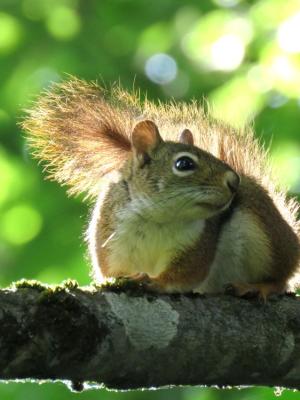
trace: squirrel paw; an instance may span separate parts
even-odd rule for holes
[[[155,279],[148,277],[150,276],[146,273],[140,272],[133,275],[123,277],[127,282],[131,282],[138,285],[138,286],[142,288],[146,291],[160,293],[158,292],[163,292],[163,290],[161,286],[155,281]]]
[[[256,284],[240,283],[235,283],[227,286],[225,290],[226,293],[231,294],[235,296],[240,297],[250,298],[257,297],[265,303],[269,295],[274,294],[283,294],[284,292],[281,285],[274,283],[260,283]]]
[[[146,291],[160,293],[164,291],[161,285],[154,278],[150,278],[148,274],[141,272],[129,277],[129,279],[130,279],[141,285]]]

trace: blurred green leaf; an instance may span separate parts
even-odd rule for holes
[[[79,33],[81,25],[81,21],[79,15],[73,9],[63,6],[59,5],[52,9],[48,16],[46,23],[47,27],[49,31],[56,39],[61,40],[70,40]]]
[[[20,43],[22,38],[22,28],[20,23],[17,18],[9,14],[0,11],[0,57],[7,53],[13,52],[17,47]]]
[[[81,285],[90,283],[90,267],[83,238],[89,219],[89,207],[78,199],[68,198],[65,188],[60,188],[58,184],[43,180],[42,168],[30,157],[18,124],[24,114],[23,109],[29,106],[37,94],[48,87],[52,81],[59,81],[68,73],[87,79],[98,79],[107,83],[120,80],[125,87],[132,88],[133,84],[155,101],[173,98],[186,100],[208,98],[212,104],[216,116],[238,127],[252,121],[258,135],[271,147],[271,154],[282,185],[290,186],[294,193],[300,193],[300,53],[299,36],[300,0],[208,0],[183,2],[179,0],[162,0],[155,2],[144,0],[0,0],[0,196],[0,285],[6,285],[19,278],[39,279],[54,284],[68,278],[77,279]],[[71,393],[63,384],[10,384],[0,384],[0,398],[12,400],[43,399],[127,399],[234,400],[275,399],[274,389],[262,388],[221,390],[202,388],[185,388],[144,392],[119,393],[93,390],[80,394]],[[152,82],[145,73],[145,66],[149,58],[164,52],[177,68],[169,82],[156,75]],[[284,390],[280,400],[298,400],[299,394]]]

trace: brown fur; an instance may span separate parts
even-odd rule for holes
[[[238,132],[225,124],[215,120],[195,101],[189,104],[181,103],[154,104],[146,99],[142,101],[137,93],[129,94],[118,86],[114,86],[108,90],[100,87],[95,83],[89,83],[76,79],[70,81],[55,85],[40,97],[33,109],[28,111],[28,116],[21,126],[28,132],[29,143],[34,150],[34,155],[45,162],[50,177],[70,186],[70,193],[74,194],[84,192],[92,198],[98,195],[101,179],[120,169],[132,155],[131,134],[136,123],[142,119],[151,120],[156,124],[163,139],[169,141],[186,141],[193,140],[178,135],[188,128],[193,134],[195,146],[210,153],[227,164],[242,177],[242,184],[236,199],[243,209],[251,211],[259,220],[259,228],[266,232],[271,243],[272,267],[272,277],[278,282],[286,281],[294,271],[297,263],[299,244],[294,232],[300,237],[300,224],[297,218],[299,206],[294,199],[288,200],[285,193],[279,190],[272,177],[272,172],[266,152],[249,127]],[[159,277],[166,287],[176,285],[177,275],[188,283],[190,279],[188,271],[182,274],[179,261],[170,267],[171,277],[168,269]],[[210,265],[215,250],[207,244],[213,253],[203,255],[194,253],[201,249],[185,253],[185,259],[190,253],[191,261],[190,265],[194,268],[194,257],[203,259],[205,265]],[[107,240],[115,223],[102,220],[97,223],[103,223],[102,230],[105,234],[103,240]],[[101,251],[103,256],[102,269],[106,269],[105,248]],[[199,280],[203,280],[207,272],[205,268],[199,272]],[[204,240],[212,242],[206,232]],[[210,235],[215,231],[210,227]],[[294,247],[290,252],[288,246]]]
[[[173,263],[161,274],[156,278],[153,279],[153,284],[157,286],[159,291],[176,292],[188,292],[195,288],[199,282],[202,282],[207,276],[209,271],[209,267],[213,261],[217,245],[219,230],[218,218],[207,222],[203,233],[195,245],[191,248],[187,249],[187,251],[179,257],[173,260]]]

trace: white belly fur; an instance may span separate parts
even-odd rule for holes
[[[161,272],[165,270],[175,256],[181,250],[192,245],[200,237],[205,225],[205,220],[200,220],[185,222],[176,222],[160,224],[140,218],[139,216],[130,216],[120,220],[116,233],[106,245],[110,247],[109,255],[109,274],[117,277],[125,266],[127,274],[134,274],[140,272],[146,273],[152,277],[158,276]]]
[[[193,291],[203,293],[214,293],[224,291],[225,284],[236,283],[241,283],[260,282],[268,273],[269,268],[271,264],[271,254],[268,237],[255,220],[247,211],[237,209],[231,218],[223,228],[217,248],[216,255],[207,277],[203,283]]]

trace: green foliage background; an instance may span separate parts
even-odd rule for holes
[[[267,144],[271,144],[271,155],[277,168],[280,184],[289,186],[295,195],[300,192],[300,8],[300,0],[200,0],[181,1],[174,0],[0,0],[0,284],[5,287],[12,281],[25,277],[56,284],[67,278],[77,279],[81,285],[90,283],[89,268],[83,236],[90,209],[78,199],[67,198],[64,188],[43,179],[41,167],[28,155],[26,143],[17,123],[22,117],[23,109],[29,106],[37,94],[52,82],[66,79],[65,73],[92,80],[97,79],[109,82],[120,80],[125,87],[131,88],[133,83],[151,98],[163,100],[171,98],[186,100],[208,98],[216,115],[238,126],[252,122],[257,133]],[[104,391],[90,391],[77,395],[72,393],[62,384],[11,384],[0,384],[0,399],[70,399],[77,396],[81,399],[165,399],[204,400],[274,398],[274,390],[263,388],[219,391],[215,389],[187,388],[146,392],[117,393]],[[285,390],[281,399],[297,399],[298,394]],[[167,54],[162,65],[152,55]]]

